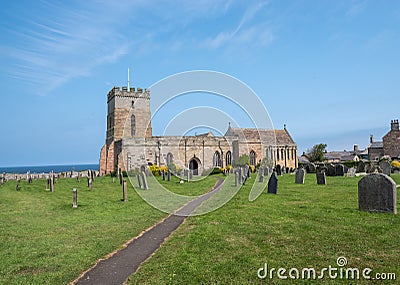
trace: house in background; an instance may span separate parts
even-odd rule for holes
[[[384,156],[389,156],[392,160],[400,158],[400,132],[399,123],[397,119],[391,121],[391,128],[389,132],[384,136],[382,141],[374,141],[373,135],[370,136],[370,144],[368,148],[368,156],[370,160],[378,160]]]

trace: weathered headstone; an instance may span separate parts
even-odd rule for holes
[[[147,177],[145,172],[141,172],[142,179],[143,185],[143,189],[148,190],[149,188],[148,189]]]
[[[142,181],[141,176],[138,172],[137,177],[139,189],[142,189]]]
[[[238,181],[240,185],[243,183],[242,180],[242,168],[240,167],[239,166],[237,170],[238,172]]]
[[[336,169],[334,165],[333,164],[329,164],[327,167],[328,169],[326,175],[329,176],[336,176]]]
[[[308,163],[306,169],[308,174],[309,173],[316,173],[316,165],[313,163]]]
[[[264,182],[264,178],[263,171],[262,167],[260,167],[258,173],[259,177],[259,181],[260,183]]]
[[[317,172],[316,175],[317,184],[320,185],[326,185],[326,178],[325,171],[321,172]]]
[[[188,169],[184,170],[186,171],[185,175],[186,173],[185,177],[186,175],[186,181],[189,182],[190,178],[189,170]]]
[[[358,184],[358,194],[359,210],[363,211],[378,212],[391,212],[397,215],[397,209],[396,205],[397,201],[396,184],[393,179],[388,176],[384,174],[377,173],[373,173],[366,176],[361,179]]]
[[[381,160],[383,161],[379,162],[379,167],[382,169],[382,173],[387,175],[390,176],[391,174],[391,166],[390,162],[386,160]]]
[[[358,168],[353,167],[351,168],[349,168],[347,172],[347,177],[354,177],[356,173],[357,169]]]
[[[122,185],[123,181],[123,177],[122,172],[119,172],[119,177],[120,185]]]
[[[279,164],[276,166],[276,175],[281,176],[282,176],[282,172],[281,167]]]
[[[121,199],[125,202],[128,201],[127,187],[127,183],[126,180],[123,180],[122,191],[123,189],[123,199]]]
[[[54,192],[54,175],[53,172],[50,176],[50,192]]]
[[[357,168],[357,172],[360,173],[365,172],[365,163],[362,161],[361,160],[358,164]]]
[[[273,172],[270,177],[268,183],[268,193],[273,194],[277,194],[278,186],[278,179],[275,173],[276,172]]]
[[[344,170],[344,165],[342,164],[337,164],[335,168],[336,176],[344,176],[345,171]]]
[[[235,187],[239,186],[240,183],[239,172],[240,171],[236,170],[234,171],[235,177]]]
[[[167,180],[170,181],[171,179],[171,174],[170,170],[168,170],[167,175]]]
[[[191,180],[193,179],[193,170],[189,170],[189,178]],[[229,172],[228,172],[229,173]],[[229,175],[229,174],[228,174]]]
[[[165,170],[162,170],[162,180],[165,181]]]
[[[269,174],[269,168],[268,167],[264,167],[264,176],[266,176],[266,178]]]
[[[73,188],[73,201],[72,206],[73,208],[77,208],[78,207],[77,200],[77,189],[75,188]]]
[[[46,190],[50,190],[50,179],[48,176],[46,179]]]
[[[89,190],[92,191],[92,185],[93,183],[92,178],[88,178]]]
[[[304,184],[305,176],[305,170],[302,168],[298,168],[300,169],[297,169],[295,176],[295,183],[298,184]]]

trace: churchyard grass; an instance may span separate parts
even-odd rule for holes
[[[46,190],[46,180],[34,180],[32,184],[28,184],[25,180],[20,181],[21,191],[15,191],[16,181],[9,181],[0,188],[0,284],[67,284],[93,265],[99,259],[119,248],[127,241],[136,236],[145,229],[153,225],[168,215],[151,207],[140,198],[128,182],[128,202],[122,202],[122,187],[117,179],[112,184],[112,178],[108,177],[97,178],[93,183],[93,191],[89,191],[86,179],[82,178],[79,184],[76,179],[59,179],[55,186],[54,194]],[[200,182],[190,182],[190,189],[185,191],[194,195],[208,191],[216,183],[216,178],[212,177]],[[189,184],[185,183],[180,185],[177,180],[172,180],[169,185],[171,191],[184,192],[183,185],[187,188]],[[78,208],[72,209],[72,188],[78,188]]]
[[[337,258],[344,256],[349,263],[342,268],[358,268],[361,275],[363,268],[372,268],[370,276],[374,277],[376,273],[395,273],[398,281],[400,277],[400,215],[371,213],[358,211],[357,184],[361,177],[327,177],[327,185],[316,185],[316,174],[306,174],[305,184],[295,184],[293,175],[286,174],[279,177],[278,195],[263,193],[255,202],[248,202],[250,183],[247,183],[231,201],[221,208],[205,215],[188,218],[158,251],[154,256],[143,264],[137,273],[130,277],[128,284],[307,284],[311,283],[316,284],[370,284],[372,280],[363,280],[329,279],[327,271],[323,280],[279,280],[275,271],[272,279],[267,278],[262,280],[257,277],[257,271],[267,263],[269,268],[287,268],[286,276],[290,268],[297,268],[300,272],[304,268],[314,268],[318,276],[323,268],[332,267],[341,268],[337,264]],[[391,175],[396,183],[400,185],[400,175]],[[379,284],[393,284],[397,281],[387,281]],[[250,181],[255,179],[254,174]]]

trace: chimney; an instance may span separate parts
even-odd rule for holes
[[[373,138],[374,140],[372,133],[370,136],[370,142],[372,145],[373,142]]]
[[[394,131],[399,131],[399,123],[397,119],[393,120],[391,122],[391,130]]]
[[[359,148],[357,144],[354,144],[354,151],[355,153],[359,152]]]

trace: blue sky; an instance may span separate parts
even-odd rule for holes
[[[106,95],[112,87],[126,85],[128,66],[131,70],[131,86],[145,88],[167,76],[189,70],[214,70],[232,75],[250,86],[264,102],[275,128],[281,129],[285,123],[301,152],[320,142],[328,143],[328,150],[351,149],[354,143],[364,148],[368,144],[370,132],[379,140],[390,129],[390,119],[400,118],[400,1],[217,1],[111,1],[94,1],[6,1],[0,12],[0,53],[1,113],[0,166],[82,163],[97,163],[100,150],[105,141],[106,113]],[[247,123],[238,121],[245,128]]]

